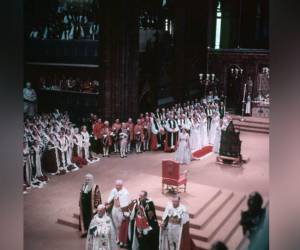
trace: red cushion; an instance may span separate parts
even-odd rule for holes
[[[162,181],[164,184],[177,186],[181,185],[186,184],[187,180],[185,176],[183,174],[178,180],[172,179],[164,179],[164,177]]]

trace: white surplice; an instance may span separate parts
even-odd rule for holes
[[[117,250],[118,248],[115,239],[116,238],[114,229],[111,218],[108,215],[104,214],[101,218],[97,213],[93,218],[90,224],[88,231],[85,250]]]
[[[162,219],[164,222],[168,217],[169,219],[166,228],[164,229],[161,228],[160,231],[159,250],[178,250],[180,249],[180,245],[182,233],[183,225],[187,223],[189,220],[189,215],[187,210],[185,206],[181,204],[176,208],[174,207],[172,203],[169,203],[166,208],[163,214]],[[180,220],[180,223],[176,224],[172,223],[170,219],[171,218],[176,218]]]

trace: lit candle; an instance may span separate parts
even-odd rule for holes
[[[212,74],[212,80],[214,80],[215,76],[215,74]]]
[[[201,72],[199,75],[200,80],[204,79],[203,78],[203,74]]]
[[[209,80],[209,74],[207,74],[206,77],[207,80]]]
[[[235,72],[234,71],[233,67],[232,69],[231,67],[231,73]]]

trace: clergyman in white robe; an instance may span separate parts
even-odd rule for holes
[[[128,206],[130,202],[130,200],[129,193],[127,189],[123,187],[123,183],[121,180],[117,180],[116,183],[116,187],[111,191],[107,202],[109,203],[113,202],[113,206],[111,214],[113,224],[116,234],[116,240],[118,243],[119,239],[119,233],[120,227],[124,218],[124,214],[122,210],[122,208],[124,208]]]
[[[93,218],[90,224],[87,237],[85,250],[116,250],[119,248],[118,247],[115,240],[115,233],[112,221],[110,217],[106,214],[104,205],[99,205],[97,209],[97,213]]]

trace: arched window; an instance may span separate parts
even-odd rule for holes
[[[221,31],[221,23],[222,19],[221,6],[221,2],[219,1],[217,6],[216,15],[216,21],[215,38],[215,49],[219,49],[220,47]]]

